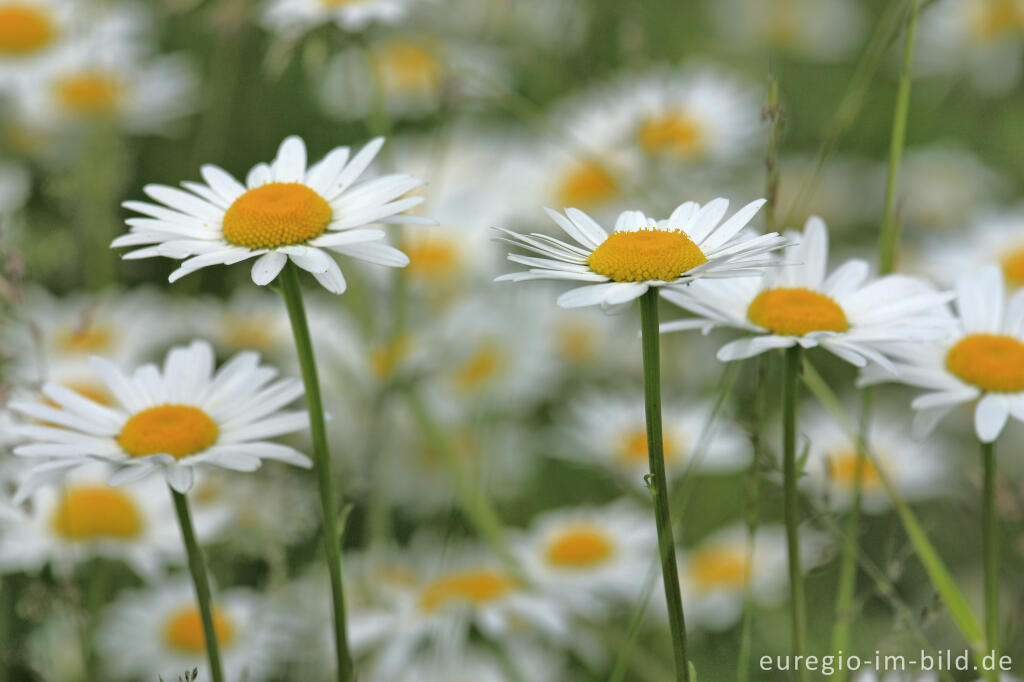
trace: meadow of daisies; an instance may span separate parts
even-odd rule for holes
[[[1024,467],[1019,456],[1024,396],[1024,1],[995,0],[0,0],[0,681],[719,682],[723,681],[1000,682],[1024,671]]]

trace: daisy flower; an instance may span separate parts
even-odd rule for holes
[[[260,365],[257,353],[240,353],[214,372],[214,351],[207,342],[196,341],[188,346],[176,347],[168,353],[162,369],[153,364],[142,365],[129,375],[98,356],[92,364],[116,402],[108,408],[59,384],[47,383],[41,390],[47,401],[16,401],[10,408],[36,423],[26,423],[15,430],[30,442],[15,448],[15,454],[42,459],[19,489],[18,498],[23,499],[39,486],[61,476],[69,470],[98,459],[115,465],[108,482],[113,486],[137,480],[159,470],[173,489],[184,494],[193,486],[195,468],[214,466],[239,471],[254,471],[265,459],[278,460],[299,466],[310,467],[310,458],[291,447],[265,440],[309,427],[306,412],[282,410],[304,393],[301,382],[295,379],[274,380],[276,369]]]
[[[4,88],[50,53],[65,40],[67,29],[77,3],[67,0],[3,0],[0,4],[0,88]]]
[[[172,583],[147,590],[130,591],[119,597],[104,613],[96,637],[97,647],[107,670],[116,678],[137,679],[159,676],[172,681],[187,670],[199,669],[199,679],[211,679],[204,659],[206,651],[200,614],[190,587],[185,583]],[[213,617],[225,679],[258,681],[271,679],[292,648],[296,623],[273,608],[261,597],[243,587],[222,591],[213,605]]]
[[[979,205],[992,202],[1007,193],[1008,181],[969,150],[952,145],[935,145],[927,147],[907,150],[901,175],[901,215],[905,225],[932,230],[961,229]],[[885,166],[879,164],[875,186],[880,189],[884,186]]]
[[[336,147],[323,160],[307,168],[305,143],[297,136],[284,139],[272,164],[258,164],[248,173],[245,186],[219,167],[205,164],[201,170],[205,183],[183,182],[184,190],[161,185],[147,185],[143,191],[158,203],[128,201],[123,206],[144,216],[127,219],[132,231],[113,241],[114,248],[143,246],[124,255],[127,260],[160,256],[185,260],[170,276],[171,283],[203,267],[218,264],[232,264],[255,258],[251,277],[258,286],[272,282],[289,260],[310,273],[331,293],[341,294],[347,283],[337,263],[327,252],[332,251],[377,264],[398,267],[409,264],[405,254],[381,242],[385,235],[381,230],[359,229],[370,223],[433,223],[426,219],[398,214],[423,202],[423,197],[401,197],[424,182],[404,174],[392,174],[355,184],[384,144],[383,138],[374,139],[350,159],[349,147]]]
[[[565,421],[570,447],[558,450],[554,454],[581,464],[598,464],[631,486],[643,485],[643,476],[648,473],[648,444],[642,396],[592,393],[577,400],[570,408],[571,417]],[[670,478],[682,474],[692,464],[695,469],[706,473],[727,472],[743,469],[749,464],[751,454],[748,440],[741,431],[725,419],[718,419],[708,435],[703,434],[711,408],[710,404],[677,403],[668,401],[663,408],[663,445],[667,472]],[[703,449],[696,458],[691,458],[695,448],[703,438]]]
[[[263,18],[264,25],[273,32],[293,35],[299,34],[321,25],[332,23],[347,31],[356,32],[364,30],[374,23],[389,25],[396,24],[405,17],[413,0],[269,0]]]
[[[661,325],[662,332],[701,328],[706,333],[720,325],[747,331],[752,335],[728,343],[718,351],[718,360],[729,361],[747,358],[773,349],[799,346],[803,348],[822,347],[855,366],[864,367],[869,360],[884,364],[888,362],[879,347],[890,342],[934,339],[944,333],[939,323],[930,318],[950,297],[938,293],[925,281],[901,275],[890,275],[866,284],[869,268],[866,262],[856,259],[848,261],[826,277],[828,257],[828,233],[825,223],[818,217],[807,220],[800,243],[788,247],[778,267],[765,269],[761,277],[746,277],[710,284],[699,281],[663,292],[663,297],[699,317],[670,322]]]
[[[861,385],[893,381],[925,389],[910,405],[917,413],[914,422],[915,434],[924,436],[946,415],[958,405],[973,404],[976,435],[984,444],[995,441],[1010,417],[1024,422],[1024,291],[1019,291],[1007,300],[1002,274],[997,266],[991,265],[976,273],[963,276],[955,287],[955,313],[945,339],[926,344],[896,344],[889,350],[895,359],[891,369],[871,367],[862,372]]]
[[[905,500],[914,501],[941,496],[945,490],[943,484],[951,466],[940,443],[923,441],[910,437],[902,421],[886,415],[886,410],[880,410],[870,421],[867,441],[877,463],[893,486]],[[807,440],[805,474],[800,483],[819,506],[834,510],[846,510],[852,505],[858,470],[858,451],[856,442],[835,420],[821,410],[816,410],[800,418],[800,429]],[[891,498],[882,485],[879,471],[872,459],[866,458],[859,470],[862,483],[861,504],[864,512],[877,514],[888,510],[892,504]]]
[[[769,253],[787,243],[777,233],[745,238],[740,233],[765,201],[760,199],[747,204],[722,224],[729,202],[719,197],[701,207],[693,201],[679,205],[667,220],[655,220],[638,211],[626,211],[621,213],[611,234],[584,212],[574,208],[567,209],[565,215],[545,209],[551,219],[577,243],[573,244],[538,233],[526,235],[499,228],[506,235],[503,240],[541,257],[509,254],[510,261],[527,266],[529,270],[499,276],[496,281],[522,281],[538,279],[566,280],[587,283],[558,297],[558,305],[567,309],[595,305],[606,308],[638,299],[650,289],[688,282],[703,277],[732,277],[759,273]]]
[[[748,51],[755,46],[777,49],[819,60],[833,60],[841,58],[858,45],[865,25],[865,15],[856,0],[774,0],[767,2],[760,0],[719,0],[709,4],[714,23],[731,44]]]
[[[989,264],[1000,264],[1007,285],[1014,289],[1024,286],[1024,206],[1018,206],[1008,210],[987,211],[970,220],[969,234],[957,239],[940,238],[926,245],[918,255],[919,262],[914,264],[936,281],[951,286],[955,283],[955,273],[974,272]]]
[[[600,615],[611,597],[635,601],[644,586],[640,578],[651,569],[656,559],[658,548],[655,529],[649,522],[649,514],[626,504],[614,503],[603,508],[583,508],[556,510],[537,517],[516,548],[516,553],[532,583],[556,600],[585,615]]]
[[[43,486],[28,497],[28,511],[22,511],[19,520],[7,525],[0,537],[0,568],[6,572],[21,570],[34,571],[49,563],[59,575],[68,576],[74,567],[97,557],[124,561],[139,575],[152,581],[167,566],[185,563],[180,534],[171,501],[161,481],[153,478],[128,486],[112,487],[106,484],[112,470],[108,464],[96,462],[77,469],[64,478],[60,486]],[[208,539],[223,527],[227,516],[222,510],[210,510],[196,515],[195,521],[200,539]]]

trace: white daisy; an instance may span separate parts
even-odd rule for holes
[[[800,243],[787,248],[780,266],[766,269],[761,277],[748,277],[710,284],[699,281],[662,292],[668,300],[700,317],[661,324],[662,332],[701,328],[706,333],[720,325],[748,331],[753,335],[726,344],[717,353],[721,361],[744,359],[773,349],[797,346],[808,348],[819,346],[860,368],[870,360],[884,364],[888,362],[879,347],[889,342],[933,339],[944,334],[941,323],[930,320],[929,315],[941,309],[950,296],[938,293],[925,281],[901,275],[890,275],[868,283],[869,265],[857,259],[848,261],[826,277],[828,258],[828,232],[824,221],[815,217],[807,221]]]
[[[563,294],[558,298],[558,306],[569,308],[597,305],[606,308],[636,300],[651,288],[687,282],[703,277],[729,277],[758,274],[767,262],[768,253],[785,245],[787,241],[776,233],[744,238],[740,233],[765,201],[758,200],[746,205],[720,225],[730,202],[720,197],[701,207],[694,202],[681,203],[667,220],[655,220],[638,211],[626,211],[620,215],[611,234],[584,212],[574,208],[566,209],[566,216],[546,208],[548,214],[579,246],[537,233],[526,235],[502,229],[505,241],[542,257],[509,254],[509,261],[528,266],[531,270],[503,275],[496,281],[522,281],[538,279],[564,280],[588,283]]]
[[[865,25],[865,13],[856,0],[772,0],[768,2],[761,0],[717,0],[708,5],[712,11],[712,17],[722,34],[728,38],[727,43],[746,51],[754,46],[778,49],[820,60],[832,60],[841,58],[858,45]]]
[[[1013,288],[1024,286],[1024,206],[1017,206],[1007,210],[988,210],[970,220],[969,232],[954,239],[946,237],[936,239],[926,244],[918,255],[919,263],[914,264],[941,284],[951,286],[955,283],[956,273],[974,272],[991,263],[1000,264],[1007,285]]]
[[[951,465],[940,442],[925,442],[910,437],[904,424],[883,409],[870,419],[870,431],[867,436],[872,453],[887,478],[904,499],[914,501],[941,496],[944,492],[943,484]],[[835,510],[846,510],[852,503],[858,470],[857,444],[835,420],[821,410],[817,409],[799,418],[800,430],[807,440],[807,458],[803,469],[807,475],[801,479],[802,485],[816,503],[823,507]],[[866,513],[880,513],[891,508],[891,498],[881,483],[878,467],[869,459],[865,459],[860,476],[862,483],[861,506]]]
[[[931,431],[939,420],[960,404],[974,404],[974,423],[977,436],[984,443],[994,442],[1010,417],[1024,422],[1024,291],[1019,291],[1007,300],[1002,274],[997,266],[991,265],[978,272],[961,277],[955,288],[956,315],[952,320],[947,338],[927,344],[895,344],[888,350],[896,360],[892,369],[870,367],[862,373],[861,384],[894,381],[927,389],[910,404],[917,413],[914,422],[915,434],[924,435]]]
[[[0,89],[5,89],[11,82],[50,54],[67,39],[67,32],[76,4],[73,0],[3,0],[0,4]]]
[[[570,407],[571,417],[563,421],[570,446],[557,449],[554,454],[587,466],[599,465],[631,486],[643,485],[644,476],[649,472],[646,426],[642,396],[593,393],[579,399]],[[710,473],[737,471],[749,465],[751,454],[748,440],[740,430],[723,418],[718,419],[709,433],[705,434],[705,428],[712,406],[706,403],[676,402],[669,400],[663,408],[663,431],[665,464],[669,477],[680,475],[692,465],[695,470]],[[702,440],[703,449],[698,452],[694,450]]]
[[[23,511],[17,522],[8,524],[0,538],[0,571],[36,571],[48,563],[59,575],[68,576],[74,567],[96,557],[122,560],[145,579],[153,580],[167,565],[181,565],[184,561],[180,534],[171,500],[162,482],[154,478],[115,488],[106,484],[112,470],[108,464],[96,462],[73,471],[57,486],[43,486],[28,497],[28,511]],[[194,518],[200,542],[209,538],[223,527],[227,517],[223,510],[199,511]]]
[[[197,341],[186,347],[175,347],[168,354],[162,370],[153,364],[140,366],[129,376],[105,359],[95,357],[92,364],[116,402],[109,408],[58,384],[48,383],[41,389],[48,402],[15,401],[10,408],[37,422],[18,427],[16,431],[31,442],[15,448],[15,454],[42,459],[19,489],[19,499],[71,469],[99,459],[116,466],[108,481],[113,485],[136,481],[160,469],[173,489],[185,494],[193,485],[195,467],[217,466],[238,471],[254,471],[265,458],[310,467],[310,458],[291,447],[265,440],[307,428],[309,419],[305,411],[281,411],[304,393],[299,379],[274,380],[277,370],[259,364],[258,353],[240,353],[214,372],[214,353],[209,343]]]
[[[629,602],[636,600],[644,585],[642,578],[653,566],[657,556],[657,536],[647,513],[629,504],[615,503],[602,508],[577,508],[556,510],[543,514],[532,521],[531,527],[518,543],[515,550],[529,579],[552,599],[565,604],[572,610],[583,615],[596,616],[604,615],[610,599],[617,598]]]
[[[185,182],[183,190],[161,185],[147,185],[143,191],[160,204],[130,201],[123,206],[145,216],[127,219],[132,231],[114,240],[112,247],[145,246],[124,255],[129,259],[159,256],[185,260],[169,277],[172,282],[201,268],[217,264],[233,264],[256,257],[251,276],[256,285],[267,285],[278,275],[289,259],[301,268],[312,273],[329,292],[340,294],[347,288],[345,278],[328,250],[377,264],[398,267],[409,264],[405,254],[381,242],[385,235],[381,230],[360,229],[371,223],[432,223],[419,217],[399,215],[422,202],[424,197],[403,197],[406,193],[424,183],[406,174],[390,174],[354,185],[384,144],[383,138],[376,138],[350,159],[349,147],[336,147],[323,160],[307,168],[305,143],[295,135],[284,139],[272,164],[258,164],[248,173],[245,186],[219,167],[207,164],[200,169],[207,184]]]
[[[907,228],[937,230],[961,229],[979,205],[990,203],[1007,193],[1009,182],[970,150],[954,145],[940,144],[906,151],[900,182],[900,215]],[[875,184],[880,193],[885,184],[886,166],[878,165]]]
[[[355,32],[361,31],[375,23],[389,25],[397,23],[405,17],[413,0],[269,0],[263,18],[264,25],[273,32],[295,35],[324,24],[333,23],[346,31]]]
[[[187,670],[199,669],[199,679],[209,679],[206,650],[201,620],[191,587],[185,583],[172,583],[148,590],[130,591],[119,597],[104,613],[96,638],[98,650],[107,671],[117,678],[134,679],[162,677],[167,680],[175,680]],[[225,679],[258,681],[272,679],[292,648],[296,624],[273,608],[262,598],[245,588],[235,588],[216,595],[213,605],[213,617],[220,650]]]

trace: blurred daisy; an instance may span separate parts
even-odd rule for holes
[[[865,670],[853,676],[853,682],[938,682],[939,678],[937,674],[927,673],[916,675],[909,674],[891,673],[885,674],[881,676],[873,670]]]
[[[564,421],[570,446],[554,451],[559,456],[586,465],[598,464],[631,486],[643,484],[643,478],[649,471],[646,425],[642,396],[592,393],[576,401],[570,408],[571,418]],[[708,434],[704,432],[711,406],[704,403],[674,403],[670,401],[663,408],[663,434],[666,469],[669,477],[681,475],[692,464],[695,470],[711,473],[737,471],[749,465],[751,455],[748,440],[740,430],[723,418],[718,419]],[[704,445],[702,452],[694,453],[694,449],[703,437]]]
[[[802,482],[804,488],[819,506],[835,510],[846,510],[852,504],[859,468],[862,484],[861,508],[868,513],[882,513],[892,506],[891,498],[881,484],[879,471],[869,458],[859,467],[857,445],[849,435],[833,418],[819,410],[801,417],[799,421],[801,433],[806,437],[807,455]],[[885,409],[870,420],[870,431],[867,437],[872,452],[888,479],[905,500],[914,501],[940,496],[944,493],[943,484],[950,467],[940,444],[911,438],[901,420],[885,416]]]
[[[602,508],[585,508],[563,509],[545,513],[535,519],[526,535],[519,542],[516,552],[529,579],[553,599],[566,604],[576,612],[591,616],[600,615],[610,598],[617,598],[632,602],[639,596],[644,584],[642,578],[653,566],[657,558],[657,538],[655,530],[649,520],[649,513],[623,503],[614,503]]]
[[[709,3],[712,19],[731,44],[747,50],[754,46],[778,49],[818,60],[830,60],[840,58],[858,45],[865,25],[864,11],[856,0],[715,0]]]
[[[263,18],[264,25],[273,32],[293,34],[301,33],[324,24],[333,23],[344,30],[354,32],[361,31],[376,23],[389,25],[397,23],[406,16],[409,6],[414,0],[269,0]]]
[[[758,605],[770,608],[786,601],[788,590],[788,562],[785,530],[778,525],[762,525],[755,531],[752,553],[748,545],[748,532],[744,523],[736,523],[717,531],[680,555],[679,569],[688,624],[698,628],[718,631],[729,628],[741,618],[748,583],[753,598]],[[800,535],[804,572],[827,559],[827,549],[821,536],[804,529]]]
[[[968,235],[959,240],[938,239],[926,245],[919,255],[920,263],[916,265],[933,279],[945,285],[952,286],[955,280],[954,273],[974,272],[986,265],[994,263],[1000,265],[1007,285],[1012,288],[1024,287],[1024,207],[1019,206],[1010,210],[989,211],[978,216],[971,221]]]
[[[928,390],[910,404],[917,413],[914,422],[915,434],[924,435],[931,431],[939,420],[960,404],[974,404],[974,423],[977,436],[984,444],[996,440],[1010,417],[1024,422],[1024,291],[1018,291],[1007,302],[1002,274],[997,266],[991,265],[978,272],[960,277],[955,288],[956,315],[951,322],[946,339],[926,344],[896,344],[890,351],[895,359],[893,370],[871,366],[862,373],[861,384],[895,381]]]
[[[977,91],[989,94],[1005,94],[1019,82],[1024,58],[1024,2],[1020,0],[940,0],[925,9],[921,15],[918,36],[919,45],[915,63],[921,72],[928,74],[964,74]]]
[[[378,677],[374,676],[367,678],[367,682],[449,682],[458,681],[487,682],[515,682],[520,679],[532,682],[553,682],[564,680],[564,664],[538,647],[514,643],[502,643],[503,654],[499,655],[483,650],[474,650],[447,657],[438,656],[415,663],[395,676]]]
[[[66,605],[60,605],[49,610],[44,621],[29,632],[24,650],[27,664],[41,679],[52,680],[80,680],[88,678],[88,667],[81,644],[81,613]]]
[[[83,466],[69,474],[60,485],[40,487],[28,499],[28,509],[17,522],[9,524],[0,536],[0,568],[7,573],[13,570],[36,571],[48,563],[59,575],[68,576],[74,567],[97,557],[123,561],[144,578],[152,580],[168,565],[181,565],[184,560],[179,530],[171,501],[162,482],[152,479],[117,488],[106,485],[112,469],[107,465],[99,462]],[[194,520],[200,541],[209,538],[225,525],[226,514],[215,510],[196,514]]]
[[[0,89],[6,88],[14,78],[19,77],[23,72],[48,55],[65,40],[69,21],[77,3],[67,0],[3,0],[0,4]]]
[[[813,215],[830,215],[831,230],[874,220],[881,211],[881,201],[865,200],[866,195],[870,196],[873,182],[873,164],[858,158],[833,158],[820,165],[816,158],[805,156],[789,156],[780,161],[780,176],[786,180],[779,185],[776,214],[783,224],[802,224]]]
[[[218,351],[225,354],[231,354],[245,350],[255,350],[262,355],[290,365],[295,362],[291,329],[286,311],[281,305],[280,297],[271,292],[246,288],[235,291],[227,301],[211,299],[190,304],[187,324],[191,337],[209,339]]]
[[[160,256],[185,260],[170,276],[171,283],[203,267],[219,264],[233,264],[253,258],[252,279],[258,285],[270,284],[289,260],[316,278],[330,293],[341,294],[347,283],[337,263],[327,252],[332,251],[377,264],[401,268],[409,262],[403,253],[381,242],[385,235],[381,230],[360,229],[371,223],[429,223],[433,221],[398,214],[423,202],[423,197],[401,197],[424,183],[406,174],[390,174],[354,185],[384,144],[383,138],[375,138],[350,160],[350,148],[336,147],[322,161],[307,168],[305,143],[295,135],[284,139],[272,164],[258,164],[248,173],[245,186],[217,166],[206,165],[201,168],[206,184],[186,182],[183,190],[161,185],[147,185],[143,191],[160,204],[130,201],[123,206],[145,216],[127,219],[132,231],[113,241],[112,248],[144,246],[124,254],[127,260]]]
[[[279,460],[299,466],[310,467],[310,458],[291,447],[265,440],[308,428],[308,417],[304,411],[282,411],[304,393],[301,382],[295,379],[273,380],[277,370],[259,364],[258,353],[240,353],[214,372],[214,353],[209,343],[197,341],[188,346],[173,348],[168,354],[162,370],[153,364],[142,365],[129,375],[98,356],[92,364],[116,402],[108,408],[63,386],[49,383],[41,389],[48,402],[15,401],[10,408],[39,423],[18,426],[17,432],[32,442],[15,448],[15,454],[44,460],[22,484],[18,496],[23,499],[37,487],[63,475],[68,470],[96,460],[107,461],[116,467],[108,481],[113,485],[129,483],[161,470],[172,489],[185,494],[193,485],[195,468],[214,466],[243,472],[258,469],[263,459]]]
[[[990,168],[972,152],[952,146],[937,145],[907,151],[904,157],[904,166],[901,178],[901,218],[908,227],[937,230],[961,229],[978,206],[991,202],[1005,193],[1007,186],[1006,180]],[[885,186],[885,168],[879,165],[875,185],[880,190]]]
[[[667,220],[655,220],[638,211],[626,211],[620,215],[611,234],[589,216],[578,209],[568,208],[565,215],[546,208],[547,215],[580,246],[537,233],[526,235],[503,229],[503,240],[542,257],[509,254],[508,259],[531,269],[501,276],[496,281],[522,281],[538,279],[564,280],[588,283],[563,294],[558,298],[558,306],[569,308],[597,305],[606,308],[636,300],[650,288],[682,283],[703,277],[732,277],[758,273],[767,262],[767,254],[787,243],[776,233],[753,237],[741,235],[741,231],[763,204],[765,200],[752,201],[720,225],[730,203],[720,197],[701,207],[694,202],[681,203]]]
[[[828,251],[828,232],[824,221],[815,217],[807,221],[800,243],[786,249],[783,262],[777,267],[766,269],[761,277],[748,277],[710,284],[699,281],[662,292],[667,300],[700,317],[661,324],[662,332],[701,328],[706,333],[720,325],[743,330],[754,334],[731,342],[719,349],[718,358],[723,361],[743,359],[774,349],[799,345],[804,348],[820,346],[856,366],[863,367],[869,361],[888,363],[879,347],[887,342],[933,339],[945,333],[938,322],[930,322],[927,316],[940,309],[950,297],[938,293],[925,281],[901,275],[890,275],[866,284],[869,272],[868,264],[860,260],[849,260],[827,277]]]
[[[96,637],[98,649],[107,668],[115,677],[135,679],[158,676],[172,681],[187,670],[199,669],[199,679],[209,679],[202,625],[191,587],[184,583],[171,583],[147,590],[125,592],[105,612]],[[272,679],[280,663],[287,657],[292,645],[294,624],[270,607],[265,600],[245,588],[222,591],[214,601],[213,616],[225,679],[258,681]]]

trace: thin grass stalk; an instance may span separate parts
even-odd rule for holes
[[[995,654],[998,661],[1000,619],[999,614],[999,569],[998,520],[995,509],[997,478],[997,469],[995,443],[982,443],[981,447],[983,466],[982,519],[984,582],[985,628],[987,649]]]

